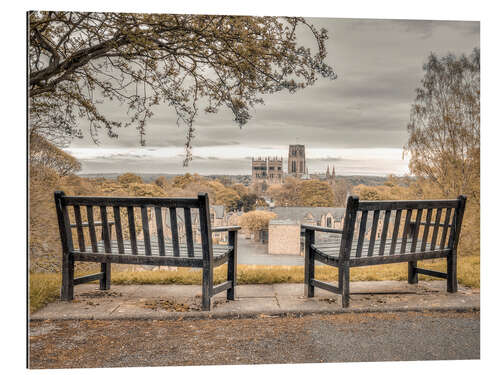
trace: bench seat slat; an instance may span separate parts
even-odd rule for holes
[[[355,258],[372,258],[376,256],[395,256],[405,254],[405,251],[401,251],[403,240],[398,238],[396,241],[392,241],[392,239],[387,239],[386,244],[386,248],[388,246],[387,242],[391,242],[394,243],[394,253],[384,253],[384,255],[370,255],[369,246],[365,244],[359,253],[359,249],[352,247],[351,250],[351,260]],[[328,242],[318,243],[311,245],[313,249],[321,253],[327,257],[334,259],[339,259],[340,247],[341,242],[339,238]],[[422,247],[426,251],[431,251],[431,244],[427,242],[424,247],[422,240],[417,240],[415,245],[422,249]],[[381,242],[380,240],[375,240],[375,246],[380,246]],[[446,248],[442,250],[450,250]],[[410,238],[410,243],[412,242]],[[358,257],[358,253],[360,256]]]

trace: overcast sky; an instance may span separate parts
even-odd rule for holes
[[[316,18],[310,20],[318,27],[325,27],[329,32],[327,61],[339,76],[335,81],[319,79],[314,86],[293,94],[281,93],[265,97],[265,105],[256,106],[250,122],[241,129],[232,121],[233,113],[223,108],[216,114],[200,114],[195,123],[196,129],[193,152],[194,159],[188,168],[182,167],[186,129],[177,125],[174,111],[166,105],[153,108],[155,115],[147,126],[146,147],[140,147],[138,132],[132,127],[120,130],[118,139],[110,139],[103,133],[98,147],[90,139],[86,122],[80,124],[86,137],[74,141],[66,150],[82,161],[82,173],[134,172],[222,174],[251,174],[251,156],[282,156],[286,162],[289,144],[306,144],[306,162],[310,172],[325,171],[328,164],[334,164],[338,175],[386,175],[390,173],[401,175],[407,173],[408,159],[402,160],[402,148],[407,139],[406,127],[417,87],[423,76],[422,66],[431,52],[441,55],[449,53],[470,54],[474,47],[479,47],[479,22],[435,21],[410,21]],[[103,111],[120,120],[124,119],[119,108],[110,106]],[[298,39],[307,46],[313,47],[313,41],[301,33]]]

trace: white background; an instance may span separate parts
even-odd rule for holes
[[[289,1],[194,1],[101,1],[90,0],[79,2],[38,0],[19,2],[7,1],[2,4],[2,55],[2,123],[1,127],[2,171],[2,198],[0,206],[2,257],[0,293],[2,310],[1,322],[2,368],[6,374],[26,372],[26,224],[26,10],[126,11],[175,13],[273,15],[320,17],[418,19],[461,20],[481,21],[482,135],[482,152],[481,191],[482,201],[481,246],[482,250],[481,277],[481,361],[445,361],[339,364],[191,367],[94,370],[74,370],[75,374],[100,373],[133,374],[139,371],[145,373],[197,373],[201,371],[216,374],[270,372],[303,373],[312,371],[316,374],[335,372],[401,374],[445,372],[474,374],[493,372],[499,361],[498,330],[499,265],[500,261],[498,245],[498,196],[500,192],[498,173],[499,147],[498,95],[499,81],[499,13],[493,1],[426,0],[410,1],[371,1],[329,2],[311,1],[293,3]],[[40,373],[56,373],[55,371],[43,371]],[[60,369],[57,373],[68,373]]]

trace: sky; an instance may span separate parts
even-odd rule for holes
[[[325,27],[329,33],[327,62],[339,76],[336,80],[318,79],[315,85],[293,94],[281,93],[265,96],[265,105],[257,105],[251,113],[252,119],[241,129],[233,120],[233,116],[229,109],[222,108],[217,114],[200,114],[195,123],[196,135],[193,144],[193,160],[188,167],[183,167],[186,127],[177,125],[174,110],[166,105],[154,107],[154,116],[147,124],[146,146],[141,147],[137,130],[133,127],[119,129],[117,139],[112,139],[101,133],[98,146],[90,139],[87,122],[80,123],[85,138],[74,140],[65,150],[82,161],[82,173],[103,173],[120,172],[181,174],[186,172],[204,174],[251,174],[251,158],[259,156],[283,156],[285,171],[289,144],[304,144],[306,148],[306,163],[310,173],[325,172],[328,165],[334,165],[337,175],[403,175],[408,173],[408,155],[403,159],[403,147],[409,137],[406,128],[417,88],[424,73],[422,67],[431,51],[440,56],[450,53],[469,55],[474,47],[479,47],[479,22],[312,18],[311,22],[317,27]],[[122,108],[104,103],[101,109],[110,117],[123,121]],[[298,42],[314,49],[314,41],[304,31],[298,34]]]

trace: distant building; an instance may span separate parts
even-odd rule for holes
[[[273,157],[258,157],[256,158],[252,158],[252,183],[256,186],[257,190],[262,192],[266,190],[268,185],[279,184],[283,184],[283,158]]]
[[[330,174],[330,168],[328,164],[326,174],[326,178],[327,182],[331,185],[333,185],[335,182],[336,175],[335,174],[335,169],[334,165],[332,165],[332,169]]]
[[[305,145],[289,145],[288,166],[288,175],[300,178],[307,175],[306,163],[305,152]]]
[[[291,220],[270,220],[268,228],[268,254],[275,254],[300,255],[301,251],[300,224]]]
[[[307,224],[338,229],[342,229],[345,212],[345,208],[327,207],[275,207],[270,209],[266,209],[276,214],[277,218],[270,221],[268,229],[269,230],[268,249],[268,254],[279,254],[300,255],[303,250],[303,242],[300,235],[300,224]],[[318,232],[316,238],[319,241],[324,241],[336,235]]]
[[[335,183],[336,176],[335,172],[335,168],[332,164],[332,168],[330,173],[330,167],[328,164],[327,167],[326,173],[320,172],[313,172],[309,174],[309,178],[318,180],[326,182],[332,187]]]
[[[277,218],[270,221],[269,226],[268,254],[293,254],[297,255],[303,251],[303,238],[300,237],[300,224],[306,224],[343,230],[344,221],[345,208],[341,207],[275,207],[268,210],[276,214]],[[317,232],[315,240],[319,242],[329,241],[333,238],[338,238],[339,234],[321,232]],[[370,239],[373,222],[373,212],[369,212],[367,218],[367,225],[364,237],[366,241]],[[376,228],[375,239],[380,239],[382,233],[385,216],[381,215],[378,220]],[[392,238],[393,234],[391,228],[387,233],[388,238]],[[359,227],[360,215],[356,219],[358,229]],[[354,237],[355,241],[357,241],[358,232],[355,232]],[[394,221],[394,215],[391,214],[390,221]],[[301,244],[297,248],[297,243]]]

